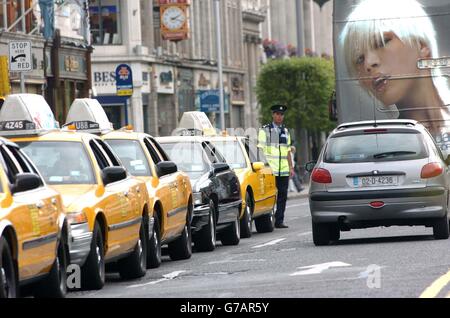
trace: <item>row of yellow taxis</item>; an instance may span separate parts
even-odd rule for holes
[[[174,260],[189,259],[192,253],[192,239],[191,226],[194,205],[191,183],[187,174],[179,170],[152,136],[132,131],[131,126],[114,131],[100,104],[94,99],[76,99],[71,106],[65,124],[60,129],[44,97],[32,94],[15,94],[7,97],[0,111],[0,135],[7,138],[0,138],[0,297],[18,297],[23,285],[37,297],[64,297],[67,292],[67,268],[71,263],[81,266],[82,289],[101,289],[105,282],[105,268],[107,263],[115,263],[121,277],[127,279],[143,277],[148,269],[161,265],[161,246],[167,245],[170,258]],[[245,140],[235,139],[245,155],[246,166],[237,170],[241,187],[242,201],[240,208],[241,237],[251,236],[253,217],[258,231],[265,232],[273,230],[273,210],[276,194],[274,177],[266,164],[250,160],[250,152],[245,150]]]

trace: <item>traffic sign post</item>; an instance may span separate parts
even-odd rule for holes
[[[31,41],[9,41],[9,70],[12,72],[20,72],[20,78],[21,92],[25,94],[25,79],[24,72],[28,72],[32,71],[32,45]]]

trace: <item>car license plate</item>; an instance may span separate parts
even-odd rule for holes
[[[369,176],[365,177],[355,177],[353,181],[354,186],[357,187],[366,187],[387,186],[394,186],[398,185],[398,176]]]

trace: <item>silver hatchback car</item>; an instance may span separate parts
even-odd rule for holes
[[[352,229],[382,226],[405,225],[418,225],[433,227],[434,239],[445,239],[449,238],[448,205],[450,156],[445,158],[424,126],[416,121],[408,120],[384,120],[359,122],[342,124],[332,132],[322,150],[317,162],[309,162],[305,169],[311,172],[309,199],[312,221],[313,240],[315,245],[327,245],[331,241],[340,239],[340,231],[348,231]]]

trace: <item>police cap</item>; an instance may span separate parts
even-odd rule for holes
[[[287,106],[279,104],[275,104],[277,105],[273,105],[271,108],[272,113],[277,112],[283,113],[287,110]]]

